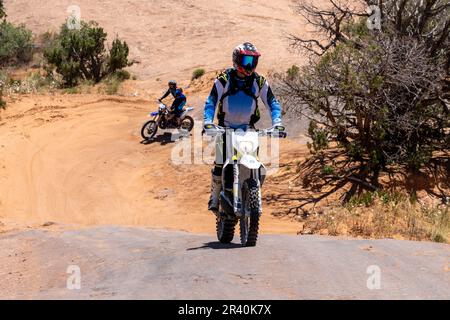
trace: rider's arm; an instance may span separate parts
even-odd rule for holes
[[[170,89],[158,100],[163,100],[164,99],[171,93],[170,90]]]
[[[269,84],[267,80],[265,80],[265,82],[260,94],[262,100],[265,105],[270,111],[273,125],[277,124],[282,122],[281,121],[282,111],[281,106],[277,99],[275,97]]]
[[[174,98],[184,98],[184,95],[181,89],[178,89],[175,91]]]
[[[215,82],[210,94],[206,101],[204,109],[204,123],[212,123],[214,120],[215,112],[218,102],[221,98],[224,89],[222,84],[218,78]]]

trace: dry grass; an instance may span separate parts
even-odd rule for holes
[[[285,160],[279,173],[269,178],[266,184],[264,198],[265,202],[276,216],[285,216],[303,222],[303,229],[298,232],[304,234],[317,234],[337,236],[346,235],[367,238],[392,238],[441,242],[450,243],[450,215],[449,210],[450,198],[449,161],[448,155],[437,155],[430,166],[414,174],[408,174],[401,168],[393,174],[385,174],[380,177],[380,188],[372,190],[358,183],[359,188],[354,189],[355,183],[347,177],[354,169],[355,164],[331,152],[321,161],[314,157]]]
[[[303,219],[305,223],[301,234],[325,234],[334,236],[345,235],[368,238],[393,238],[413,240],[425,240],[438,242],[449,243],[450,237],[450,222],[449,205],[431,205],[411,202],[406,196],[399,197],[396,193],[392,198],[386,194],[368,193],[368,195],[354,198],[346,205],[338,205],[327,207]]]

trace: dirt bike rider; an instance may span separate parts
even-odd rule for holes
[[[236,47],[233,52],[233,62],[234,68],[230,68],[217,77],[211,92],[205,104],[204,111],[204,128],[213,123],[217,105],[219,107],[218,114],[219,126],[235,129],[241,129],[245,130],[253,127],[260,117],[258,105],[258,98],[261,98],[263,102],[270,111],[273,125],[276,126],[282,126],[281,119],[281,107],[274,95],[266,79],[255,72],[261,54],[253,44],[247,42]],[[217,213],[219,205],[219,200],[222,184],[221,178],[223,165],[223,161],[220,163],[216,160],[212,173],[211,194],[207,209]]]
[[[183,92],[182,88],[177,87],[177,85],[176,81],[172,80],[171,79],[168,83],[169,88],[165,94],[159,99],[158,98],[159,103],[171,94],[173,96],[174,100],[171,107],[170,108],[170,116],[168,120],[172,120],[175,116],[177,126],[178,125],[180,125],[179,121],[185,105],[186,105],[187,99]]]

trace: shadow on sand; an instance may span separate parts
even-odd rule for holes
[[[218,242],[209,242],[200,247],[188,248],[187,251],[199,250],[208,249],[220,250],[221,249],[234,249],[243,248],[243,246],[239,244],[233,243],[226,244]]]
[[[147,140],[143,140],[142,139],[141,144],[147,145],[155,143],[159,143],[162,145],[164,145],[176,142],[177,140],[180,136],[179,134],[173,134],[169,132],[164,132],[163,134],[155,136],[154,138]]]

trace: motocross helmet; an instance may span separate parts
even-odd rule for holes
[[[176,88],[177,84],[177,82],[173,80],[171,80],[168,82],[168,86],[172,88],[172,87],[175,88]]]
[[[241,73],[247,76],[251,76],[257,67],[259,58],[261,55],[260,53],[254,45],[248,42],[240,45],[235,48],[233,52],[233,64],[235,69]]]

